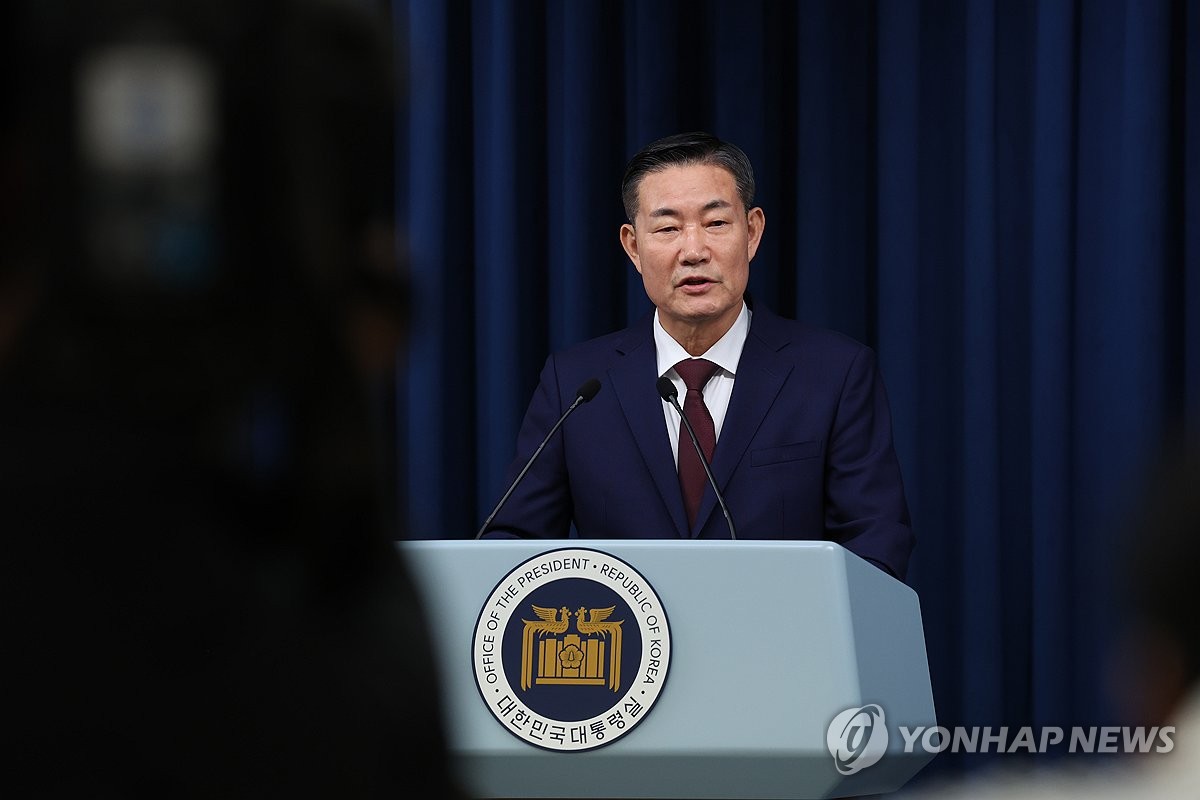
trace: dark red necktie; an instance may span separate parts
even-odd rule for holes
[[[687,359],[676,364],[674,368],[685,383],[687,391],[683,406],[683,412],[692,426],[707,461],[711,463],[715,447],[716,438],[714,422],[703,400],[702,389],[718,368],[716,364],[704,359]],[[678,456],[678,469],[680,485],[688,520],[689,528],[693,527],[707,481],[704,470],[686,429],[681,422],[679,433]]]

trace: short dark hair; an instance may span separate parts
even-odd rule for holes
[[[746,154],[737,146],[703,131],[677,134],[656,140],[645,147],[633,157],[627,166],[622,181],[622,198],[627,218],[631,224],[636,217],[640,184],[645,175],[674,166],[708,164],[722,167],[732,174],[745,212],[752,207],[755,191],[755,181],[752,166]]]

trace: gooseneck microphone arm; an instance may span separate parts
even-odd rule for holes
[[[563,424],[569,415],[580,405],[593,399],[602,387],[598,379],[592,378],[583,383],[577,390],[575,399],[550,430],[506,491],[489,515],[474,538],[479,540],[487,530],[500,510],[504,506],[550,440]]]
[[[709,463],[705,456],[692,426],[682,409],[678,400],[678,392],[674,384],[669,377],[663,376],[658,379],[656,386],[661,398],[672,405],[679,414],[698,456],[708,481],[714,492],[717,501],[723,513],[729,529],[731,540],[737,540],[733,520],[720,490],[711,472]]]

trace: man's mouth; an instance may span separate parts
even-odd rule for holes
[[[700,276],[693,276],[684,279],[677,284],[679,288],[688,289],[698,289],[706,287],[715,283],[712,279]]]

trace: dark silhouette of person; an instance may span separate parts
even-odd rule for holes
[[[1088,756],[1074,755],[1052,768],[1029,773],[1001,771],[909,796],[937,800],[964,798],[975,800],[1114,800],[1130,798],[1153,800],[1196,796],[1200,785],[1200,626],[1195,623],[1200,606],[1191,577],[1200,554],[1200,439],[1177,435],[1161,457],[1159,465],[1146,476],[1142,495],[1125,523],[1121,570],[1116,586],[1124,612],[1125,635],[1121,639],[1119,669],[1113,670],[1115,697],[1132,726],[1137,726],[1154,746],[1146,752],[1127,751],[1114,763],[1089,761]]]
[[[39,795],[205,797],[223,796],[454,797],[432,655],[416,592],[392,540],[397,537],[379,468],[384,441],[367,392],[392,363],[407,314],[390,235],[394,98],[388,28],[357,4],[329,2],[69,2],[36,0],[3,10],[1,50],[7,84],[0,137],[0,529],[7,550],[0,569],[5,619],[7,783]]]

